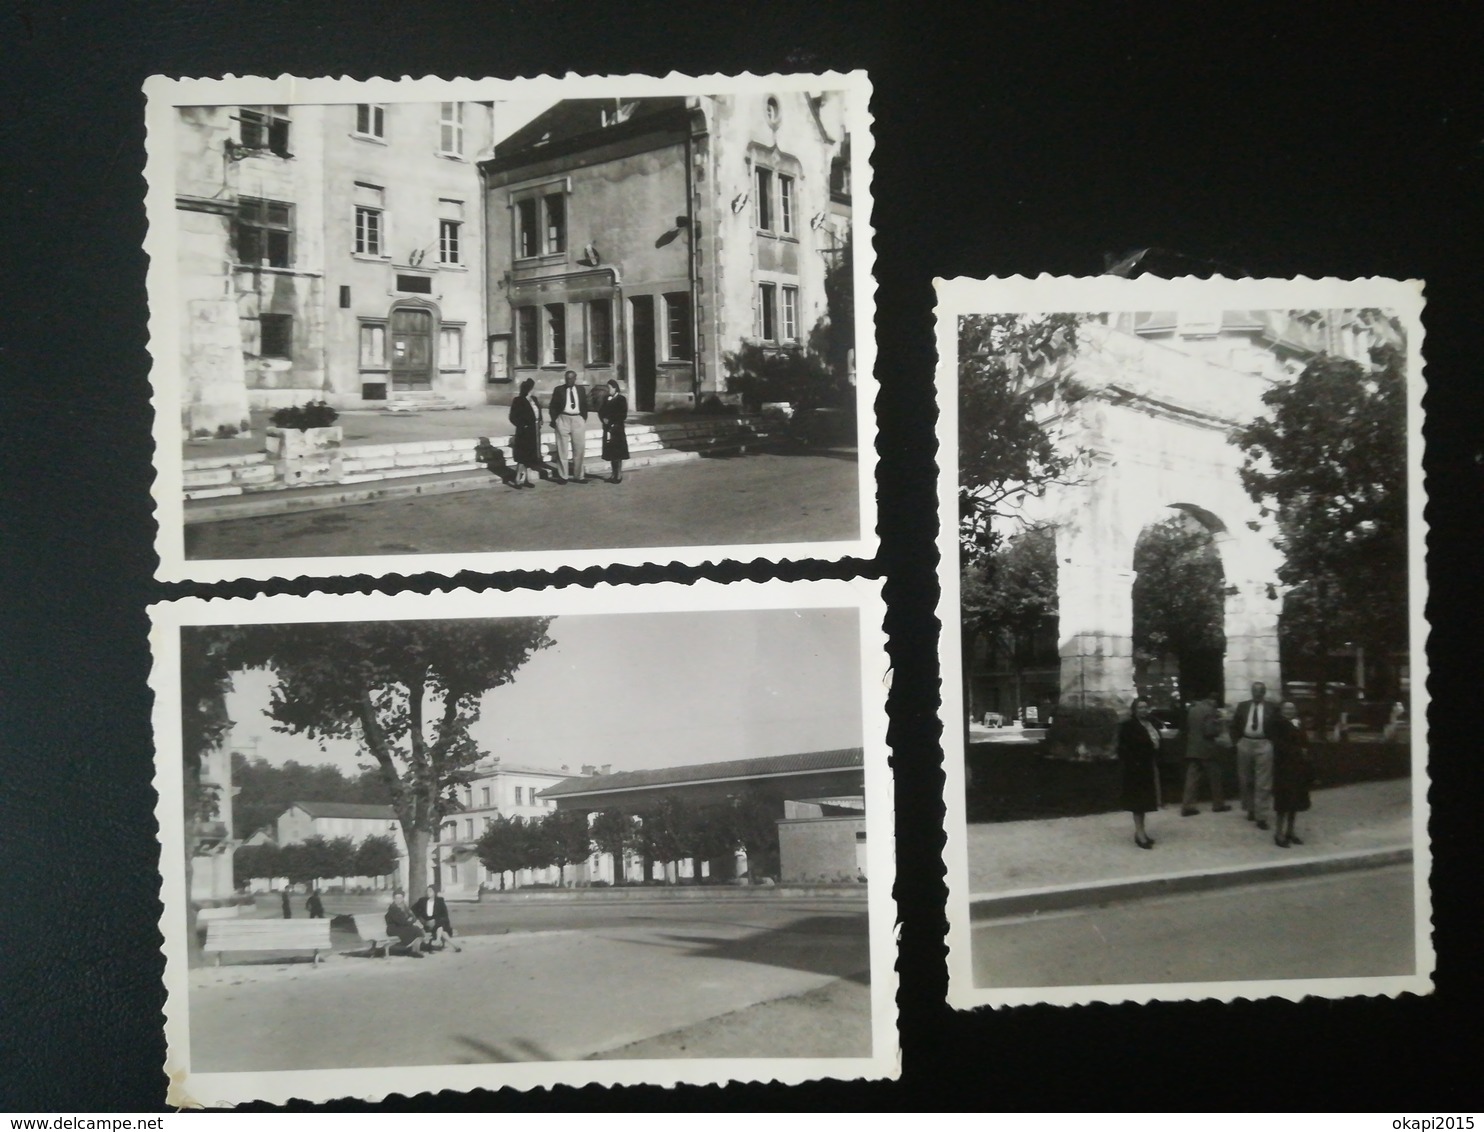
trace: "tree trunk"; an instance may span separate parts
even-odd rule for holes
[[[408,893],[424,893],[428,881],[427,863],[431,839],[430,831],[418,829],[409,829],[404,826],[404,834],[407,842],[409,858],[408,877]]]

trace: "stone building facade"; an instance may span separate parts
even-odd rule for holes
[[[340,408],[384,406],[390,399],[439,397],[457,403],[483,402],[485,382],[482,210],[477,160],[493,151],[493,107],[488,103],[427,103],[179,107],[175,129],[176,248],[183,428],[187,439],[235,435],[250,429],[249,412],[323,399]]]
[[[728,391],[728,358],[749,343],[770,350],[805,350],[828,323],[825,278],[850,236],[849,142],[843,93],[793,93],[561,101],[495,147],[494,157],[481,163],[486,185],[491,400],[508,401],[521,380],[532,378],[543,393],[574,368],[583,384],[599,388],[613,377],[625,383],[631,407],[641,411],[691,406]]]
[[[1253,680],[1281,689],[1278,631],[1282,602],[1273,524],[1248,496],[1239,477],[1244,455],[1231,439],[1233,431],[1265,413],[1261,396],[1277,383],[1293,379],[1321,351],[1364,361],[1373,338],[1362,311],[1127,311],[1095,316],[1078,330],[1078,350],[1060,362],[1060,375],[1075,392],[1075,401],[1047,404],[1047,419],[1063,451],[1081,451],[1087,460],[1081,474],[1027,503],[1026,517],[1055,525],[1060,670],[1058,712],[1069,719],[1083,709],[1125,711],[1135,694],[1132,603],[1134,546],[1144,528],[1179,511],[1208,531],[1219,553],[1225,578],[1223,701],[1245,700]],[[1091,731],[1081,731],[1073,743],[1086,747]],[[1048,738],[1054,747],[1061,741],[1055,728]]]

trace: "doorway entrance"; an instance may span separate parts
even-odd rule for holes
[[[390,319],[391,354],[390,369],[392,388],[397,391],[430,391],[432,387],[434,358],[433,343],[433,313],[425,308],[404,307],[392,309]]]
[[[637,411],[653,412],[655,405],[656,379],[656,364],[654,306],[653,296],[634,296],[630,300],[634,364],[633,371],[634,393],[634,406]]]

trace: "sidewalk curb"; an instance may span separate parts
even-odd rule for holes
[[[411,477],[343,487],[325,486],[267,492],[208,500],[187,502],[184,512],[184,523],[188,525],[242,518],[289,514],[423,495],[430,495],[495,488],[503,485],[484,470],[476,474],[457,473],[428,477]]]
[[[1226,868],[1014,891],[1002,894],[970,894],[970,920],[982,921],[1108,904],[1120,901],[1216,890],[1233,886],[1301,878],[1412,862],[1413,850],[1408,846],[1352,851],[1283,862],[1231,866]]]

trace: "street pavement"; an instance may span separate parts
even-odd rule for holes
[[[766,903],[644,902],[598,912],[578,901],[566,906],[568,926],[560,926],[563,908],[456,907],[451,909],[464,951],[443,951],[419,960],[401,956],[374,959],[345,950],[357,941],[339,932],[338,951],[321,965],[229,955],[227,965],[190,971],[191,1064],[194,1072],[210,1072],[585,1059],[589,1057],[744,1056],[840,1057],[870,1055],[869,957],[864,902],[799,900]]]
[[[1030,821],[972,824],[966,827],[970,899],[977,915],[992,914],[995,906],[1018,911],[1042,897],[1061,906],[1077,901],[1078,892],[1095,901],[1100,891],[1125,891],[1147,881],[1152,887],[1171,877],[1210,877],[1226,883],[1242,883],[1244,872],[1273,866],[1300,871],[1399,859],[1412,845],[1411,779],[1395,779],[1312,791],[1313,809],[1298,816],[1296,829],[1306,844],[1283,849],[1274,845],[1272,831],[1262,832],[1245,819],[1239,806],[1218,815],[1204,802],[1198,816],[1181,817],[1179,801],[1147,816],[1148,833],[1157,843],[1152,851],[1141,850],[1133,843],[1131,818],[1126,812]]]
[[[1412,868],[1396,865],[1370,870],[1330,874],[1036,915],[981,921],[973,925],[972,942],[975,986],[1005,988],[1394,976],[1414,973]]]
[[[860,537],[858,465],[854,449],[719,456],[626,472],[623,484],[613,485],[595,479],[585,486],[542,481],[534,490],[515,490],[491,478],[489,485],[478,489],[341,506],[334,509],[189,524],[185,529],[187,559],[204,559],[480,552],[742,544],[854,540]],[[589,475],[607,475],[607,466],[592,460]]]

